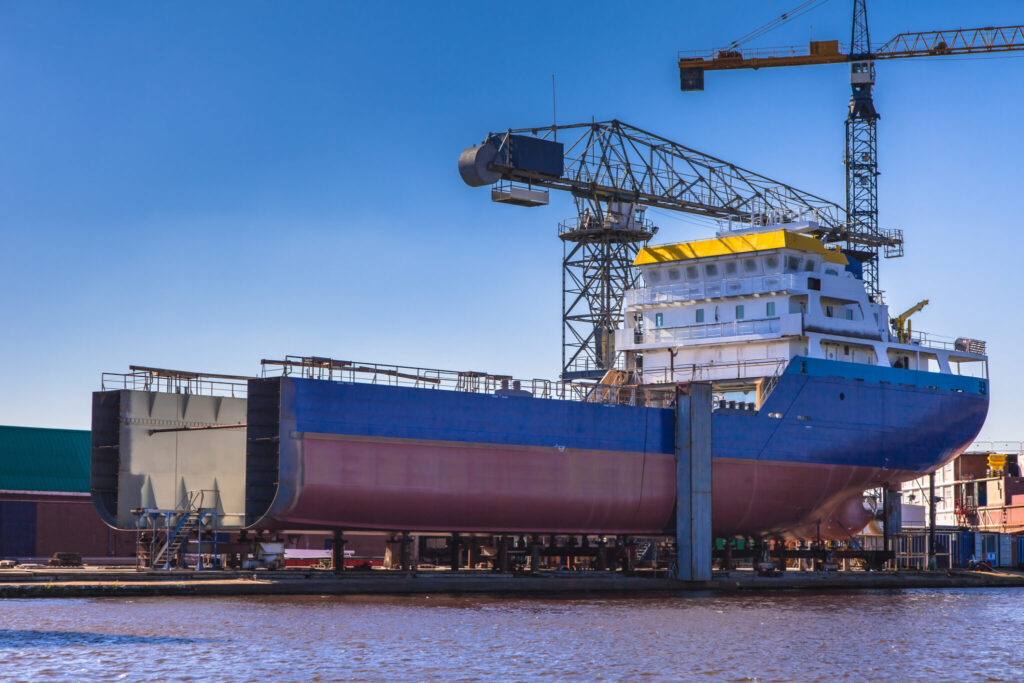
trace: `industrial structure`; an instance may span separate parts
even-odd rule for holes
[[[1014,26],[899,33],[880,47],[872,48],[867,17],[867,0],[854,0],[850,42],[844,49],[837,40],[811,41],[808,48],[740,48],[742,44],[809,10],[823,0],[809,0],[726,47],[707,51],[680,52],[678,58],[681,91],[704,90],[704,71],[710,71],[843,63],[849,63],[851,94],[845,126],[846,209],[849,223],[838,239],[844,251],[862,261],[865,281],[870,296],[881,301],[878,271],[879,251],[884,248],[885,257],[903,256],[903,231],[880,229],[878,217],[878,166],[877,123],[880,117],[874,105],[875,61],[887,59],[966,55],[1024,50],[1024,26]]]
[[[0,426],[0,560],[14,558],[24,561],[48,561],[57,553],[72,554],[93,563],[124,562],[134,555],[134,534],[115,530],[105,525],[93,509],[89,489],[90,431],[7,426]]]
[[[632,261],[658,230],[645,215],[646,207],[689,213],[743,225],[760,226],[802,218],[815,221],[823,234],[834,240],[845,234],[847,222],[843,208],[828,200],[628,124],[610,121],[518,129],[489,134],[481,145],[466,149],[459,158],[461,178],[470,186],[492,186],[492,201],[523,206],[546,205],[550,190],[568,191],[576,201],[577,217],[558,226],[563,245],[563,322],[562,381],[599,380],[616,365],[615,330],[622,326],[623,292],[638,285],[638,273]]]

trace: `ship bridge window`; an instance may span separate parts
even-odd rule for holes
[[[746,259],[743,261],[744,271],[748,273],[753,273],[757,271],[758,264],[756,259]]]
[[[765,267],[766,272],[778,272],[779,267],[780,263],[780,257],[776,254],[771,254],[764,257],[764,261]]]
[[[724,264],[725,272],[728,275],[733,275],[737,274],[738,270],[738,265],[735,261],[731,261]]]
[[[680,278],[680,270],[677,268],[670,268],[667,272],[668,279],[674,281],[678,281]]]
[[[799,272],[802,260],[799,256],[786,256],[785,270],[792,273]]]
[[[826,269],[825,270],[825,274],[829,275],[838,276],[838,272],[836,269],[828,268]]]
[[[808,258],[804,264],[804,268],[805,272],[815,272],[817,269],[817,261],[814,259]]]
[[[649,282],[654,283],[659,283],[661,279],[661,275],[660,271],[656,270],[651,270],[646,274],[646,278]]]
[[[717,279],[719,275],[719,269],[717,264],[708,264],[704,266],[704,272],[705,276],[709,279]]]
[[[686,275],[687,279],[691,281],[695,281],[699,279],[699,271],[697,266],[692,265],[686,267]]]

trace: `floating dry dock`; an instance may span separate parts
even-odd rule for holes
[[[686,582],[640,575],[626,576],[609,572],[542,572],[535,575],[516,575],[474,571],[409,573],[385,571],[353,572],[341,577],[325,571],[296,570],[244,572],[137,572],[133,570],[31,570],[0,570],[0,597],[15,598],[166,596],[327,595],[497,594],[540,595],[563,594],[596,595],[672,594],[713,591],[728,591],[945,588],[1024,587],[1024,572],[984,572],[961,570],[922,572],[792,572],[765,578],[748,571],[716,572],[710,581]]]

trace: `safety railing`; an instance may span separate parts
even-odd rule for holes
[[[964,452],[989,453],[1016,454],[1020,455],[1024,454],[1024,442],[1018,441],[976,441]]]
[[[103,372],[101,378],[101,391],[130,390],[167,393],[245,398],[247,394],[247,377],[222,375],[216,376],[168,371],[156,371],[140,369],[134,369],[127,373],[115,373]]]
[[[500,395],[529,395],[541,398],[558,398],[557,383],[544,379],[516,379],[510,375],[496,374],[479,371],[458,371],[332,359],[323,357],[286,356],[283,360],[261,360],[262,376],[295,376],[304,378],[355,383],[362,383],[432,389],[443,389],[476,393],[490,393]]]
[[[925,347],[979,355],[986,355],[987,345],[985,341],[963,337],[953,338],[930,334],[925,332],[913,332],[911,336],[911,343]]]
[[[807,276],[792,274],[774,274],[762,276],[686,284],[664,285],[628,290],[624,296],[626,306],[639,306],[732,296],[739,296],[770,292],[807,289]]]
[[[679,364],[669,367],[644,368],[641,374],[642,384],[678,383],[719,380],[768,379],[773,385],[788,365],[790,359],[778,357],[726,362],[713,362],[697,364]]]
[[[643,332],[633,331],[633,338],[635,344],[671,344],[684,342],[689,340],[704,339],[760,334],[772,334],[779,333],[781,329],[780,317],[718,323],[711,323],[687,326],[649,329]]]

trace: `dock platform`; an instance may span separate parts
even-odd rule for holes
[[[792,590],[1024,587],[1024,571],[1001,570],[992,572],[964,570],[862,572],[830,572],[792,571],[765,578],[750,571],[715,572],[711,580],[688,582],[658,577],[597,572],[541,572],[533,576],[466,571],[456,574],[428,571],[413,574],[395,571],[349,572],[339,576],[324,570],[139,572],[132,569],[95,568],[75,569],[36,568],[28,569],[0,570],[0,598],[63,597],[75,598],[88,597],[298,595],[353,595],[476,594],[537,596],[548,595],[597,595],[684,594],[694,592],[726,592]]]

